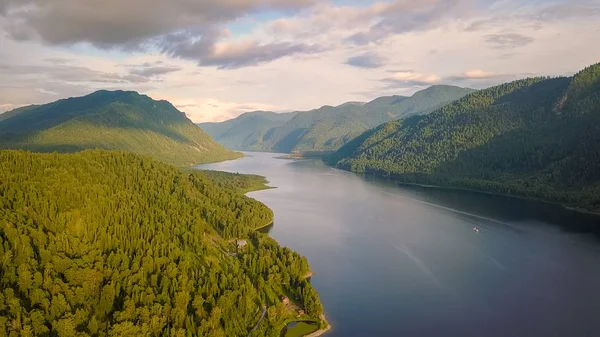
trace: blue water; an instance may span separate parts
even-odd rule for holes
[[[263,175],[277,188],[248,194],[274,209],[275,222],[269,234],[282,244],[306,256],[314,272],[313,285],[319,291],[328,319],[333,327],[327,337],[380,336],[600,336],[600,244],[598,232],[598,218],[569,211],[558,206],[498,196],[424,188],[398,186],[390,181],[364,177],[331,168],[316,160],[296,161],[276,158],[276,154],[248,153],[244,159],[202,166],[211,169]]]

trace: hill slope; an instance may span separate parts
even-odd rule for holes
[[[258,325],[252,336],[280,336],[280,331],[287,321],[295,319],[297,313],[281,305],[281,296],[287,296],[308,313],[304,318],[319,317],[322,309],[316,292],[304,277],[309,271],[307,260],[254,229],[272,221],[273,214],[266,206],[241,194],[245,186],[257,177],[229,179],[220,173],[215,185],[210,176],[199,172],[185,173],[178,169],[144,157],[122,152],[86,151],[73,154],[47,154],[0,150],[0,286],[0,335],[51,336],[247,336],[260,319],[264,307],[269,317]],[[239,249],[231,238],[247,237],[247,245]]]
[[[426,116],[387,123],[365,133],[343,147],[328,159],[333,165],[359,172],[373,172],[394,175],[407,182],[431,183],[547,199],[598,210],[600,206],[600,98],[600,63],[582,71],[571,78],[533,78],[505,84],[471,94]]]
[[[57,151],[68,152],[91,148],[128,151],[153,157],[162,161],[180,166],[231,159],[241,156],[218,144],[167,101],[157,101],[135,92],[113,91],[99,91],[86,96],[66,99],[43,105],[22,108],[6,113],[8,117],[0,120],[0,148],[9,148],[24,149],[41,152]]]
[[[313,110],[295,113],[286,117],[293,117],[283,123],[279,120],[277,125],[266,123],[258,125],[245,122],[246,115],[220,124],[237,124],[237,128],[231,132],[219,132],[219,126],[203,124],[199,125],[218,141],[234,149],[282,152],[303,151],[331,151],[335,150],[364,131],[388,121],[416,114],[426,114],[473,91],[474,90],[441,85],[431,87],[416,93],[411,97],[396,96],[380,97],[368,103],[350,102],[335,107],[331,106],[326,106]]]
[[[243,114],[234,119],[218,123],[202,123],[198,124],[205,132],[225,146],[232,149],[241,150],[263,150],[262,140],[267,132],[273,128],[283,125],[294,117],[297,113],[279,113],[263,111],[256,111]]]

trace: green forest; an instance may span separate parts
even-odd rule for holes
[[[369,102],[349,102],[336,106],[326,106],[308,111],[281,114],[261,111],[246,113],[234,119],[219,123],[203,123],[198,125],[217,141],[232,149],[256,151],[268,151],[286,153],[295,152],[334,151],[363,132],[369,129],[388,121],[417,114],[427,114],[474,91],[473,89],[444,85],[435,85],[415,93],[412,97],[398,96],[390,96],[380,97]]]
[[[600,63],[587,68],[570,78],[531,78],[508,83],[473,93],[426,116],[417,116],[384,124],[361,135],[326,159],[330,164],[357,172],[366,172],[393,176],[401,182],[439,185],[544,199],[591,210],[600,210],[600,106]]]
[[[48,104],[26,107],[0,114],[0,148],[9,149],[23,149],[39,152],[74,152],[87,149],[121,150],[146,155],[173,165],[182,166],[240,158],[241,154],[231,151],[220,145],[188,119],[185,114],[176,109],[172,104],[166,101],[158,101],[132,91],[109,91],[101,90],[85,96],[64,99]]]
[[[305,277],[310,271],[306,259],[254,229],[272,221],[273,214],[267,207],[242,193],[264,183],[264,178],[209,172],[186,172],[146,157],[124,152],[91,150],[71,154],[43,153],[3,150],[0,156],[0,336],[249,336],[278,336],[287,322],[297,318],[299,307],[306,311],[302,318],[318,320],[323,310],[317,294]],[[281,301],[286,295],[292,302],[287,305]],[[246,246],[238,243],[241,238],[247,240]]]

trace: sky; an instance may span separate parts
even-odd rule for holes
[[[589,65],[600,62],[600,0],[407,0],[385,1],[353,0],[0,0],[0,113],[25,105],[45,103],[68,97],[85,95],[99,89],[135,90],[156,99],[167,99],[195,122],[223,121],[248,111],[261,110],[282,111],[305,110],[352,101],[368,101],[383,95],[409,95],[434,84],[447,84],[479,89],[520,78],[535,76],[569,76]]]

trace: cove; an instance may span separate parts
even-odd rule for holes
[[[318,160],[290,160],[271,153],[246,153],[246,157],[238,160],[199,166],[199,168],[263,175],[276,188],[247,194],[271,207],[275,214],[274,226],[268,228],[269,234],[280,243],[306,256],[315,274],[311,282],[319,292],[331,329],[325,336],[587,336],[600,334],[600,322],[597,318],[600,308],[600,241],[598,216],[578,213],[551,204],[471,192],[400,186],[389,180],[360,176],[328,167]]]

